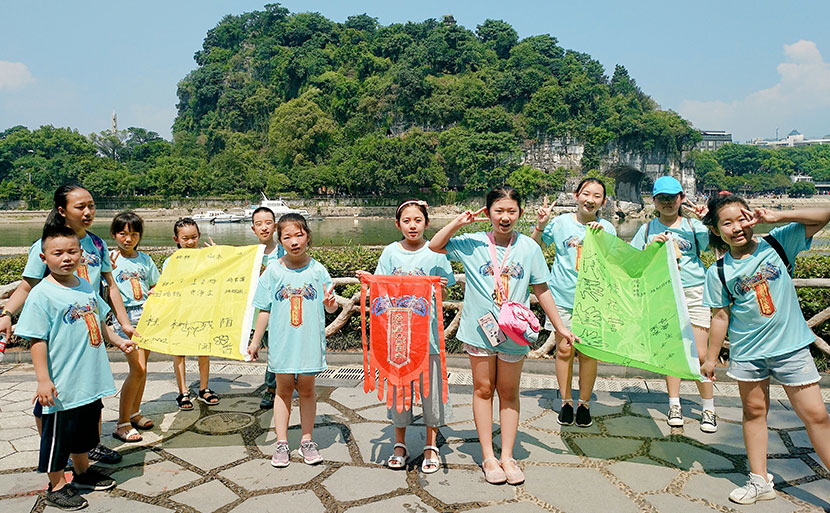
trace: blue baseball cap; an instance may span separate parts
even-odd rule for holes
[[[674,195],[682,193],[683,191],[681,183],[675,178],[671,176],[660,176],[654,183],[652,197],[662,194]]]

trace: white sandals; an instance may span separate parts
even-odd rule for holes
[[[405,468],[408,458],[409,454],[406,445],[403,443],[396,443],[393,448],[393,453],[387,460],[387,466],[391,469],[399,470]],[[394,449],[399,448],[403,448],[404,452],[404,456],[398,456],[394,454]]]
[[[440,468],[441,462],[438,457],[439,451],[438,447],[431,445],[424,445],[424,453],[428,450],[433,450],[436,456],[437,457],[429,458],[424,457],[421,466],[421,471],[425,474],[431,474],[437,472]]]
[[[126,422],[124,423],[117,424],[115,429],[112,434],[113,438],[125,443],[135,443],[140,442],[144,439],[139,432],[134,428],[132,427],[131,422]],[[130,427],[130,430],[123,434],[119,433],[120,428],[121,429],[125,427]]]

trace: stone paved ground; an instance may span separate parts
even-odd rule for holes
[[[737,506],[727,501],[729,490],[744,482],[747,469],[740,428],[740,403],[733,384],[718,384],[719,433],[710,436],[700,432],[696,421],[699,410],[694,396],[683,396],[686,426],[670,429],[664,421],[665,398],[659,381],[600,379],[592,408],[596,422],[590,428],[562,427],[555,423],[559,402],[550,377],[527,375],[523,378],[520,437],[515,452],[526,472],[527,482],[519,487],[486,485],[480,468],[480,450],[472,420],[470,386],[452,384],[453,422],[440,430],[442,470],[428,477],[418,472],[424,429],[410,428],[407,443],[414,456],[407,471],[390,471],[382,465],[391,452],[392,429],[376,396],[364,394],[359,377],[363,369],[332,369],[319,379],[315,436],[326,462],[312,467],[304,465],[294,453],[288,469],[273,469],[268,462],[273,449],[272,412],[258,409],[263,366],[214,363],[211,385],[222,397],[221,405],[210,407],[198,402],[195,412],[177,411],[170,363],[151,363],[143,411],[158,424],[140,444],[120,444],[110,436],[117,416],[117,397],[105,399],[103,442],[124,454],[124,461],[115,467],[99,466],[119,483],[113,491],[87,493],[91,511],[156,512],[170,511],[197,512],[398,512],[470,511],[511,513],[551,511],[580,512],[806,512],[830,510],[830,474],[819,463],[802,426],[778,387],[773,387],[770,420],[769,468],[775,477],[778,499],[751,506]],[[29,408],[36,382],[30,364],[0,365],[0,510],[4,513],[54,511],[41,498],[47,479],[35,472],[38,439]],[[288,442],[296,449],[299,437],[296,405]],[[469,372],[453,369],[450,383],[469,383]],[[124,378],[125,363],[114,363],[117,383]],[[495,444],[501,444],[496,425]],[[188,375],[197,377],[195,364]]]

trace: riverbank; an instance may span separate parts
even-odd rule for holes
[[[299,200],[291,203],[293,207],[306,209],[315,217],[337,218],[370,217],[388,218],[394,216],[396,205],[379,206],[375,205],[357,205],[354,200],[342,204],[336,200]],[[769,197],[753,198],[748,200],[751,207],[781,209],[830,207],[830,195],[805,198],[773,198]],[[133,210],[147,222],[166,222],[207,210],[205,207],[175,207],[171,208],[138,208]],[[0,224],[38,222],[45,219],[49,210],[0,210]],[[435,219],[452,218],[470,206],[465,203],[430,206],[430,217]],[[558,205],[565,211],[573,203],[568,195],[560,195]],[[96,215],[100,218],[111,218],[119,211],[111,209],[100,209]],[[525,204],[525,213],[532,213],[541,202],[533,201]],[[229,202],[228,204],[214,207],[225,210],[240,210],[239,204]],[[653,207],[649,202],[645,203],[643,215],[648,216]]]

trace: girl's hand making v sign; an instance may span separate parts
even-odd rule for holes
[[[742,228],[745,228],[755,226],[758,222],[766,224],[776,223],[780,221],[780,213],[763,208],[759,208],[751,211],[742,207],[741,212],[745,216],[746,221],[742,223]]]
[[[336,297],[335,299],[334,290],[335,286],[332,284],[330,288],[326,289],[325,286],[323,287],[324,291],[323,305],[327,312],[331,313],[337,310]]]
[[[547,224],[550,220],[554,206],[557,205],[555,201],[548,206],[548,197],[549,196],[545,195],[543,201],[543,205],[537,209],[537,227],[541,227],[542,230]]]
[[[480,221],[487,221],[491,220],[487,217],[476,217],[486,211],[486,206],[481,208],[476,211],[468,210],[460,214],[456,219],[456,223],[462,226],[464,226]]]

